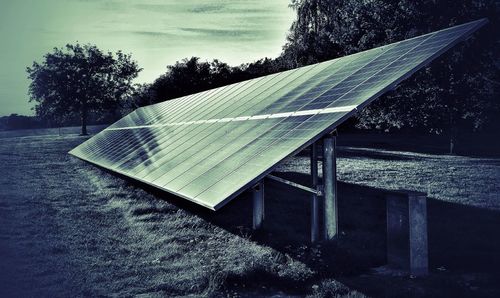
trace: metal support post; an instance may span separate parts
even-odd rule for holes
[[[264,185],[263,181],[261,181],[255,185],[252,189],[253,205],[253,229],[256,230],[261,228],[263,223],[264,217]]]
[[[319,199],[317,194],[312,194],[311,209],[311,242],[314,243],[319,240]],[[316,143],[311,144],[310,162],[310,166],[312,181],[312,188],[316,189],[318,185],[318,171],[317,152],[317,148]]]
[[[336,238],[338,233],[337,197],[336,172],[336,136],[332,135],[327,135],[323,140],[323,176],[324,198],[324,240],[331,240]]]

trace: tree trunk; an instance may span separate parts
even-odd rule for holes
[[[82,107],[81,120],[81,136],[88,135],[87,130],[87,117],[88,115],[86,103],[84,103]]]

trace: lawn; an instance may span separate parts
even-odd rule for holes
[[[264,229],[256,234],[251,231],[251,203],[249,194],[245,193],[216,213],[196,206],[131,181],[127,181],[68,155],[68,151],[87,139],[76,135],[76,130],[67,129],[60,131],[29,131],[0,134],[0,296],[183,296],[187,295],[244,297],[259,296],[329,296],[346,297],[379,296],[396,297],[441,296],[445,295],[487,297],[500,297],[500,240],[498,236],[500,225],[500,159],[441,155],[354,147],[340,143],[338,164],[341,236],[338,243],[308,244],[309,202],[308,195],[272,181],[266,181],[266,220]],[[408,275],[384,270],[385,254],[385,191],[394,187],[428,192],[430,275],[425,278],[412,278]],[[307,157],[299,156],[283,163],[276,174],[303,183],[309,183]]]

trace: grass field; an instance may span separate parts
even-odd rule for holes
[[[339,148],[339,217],[342,236],[336,244],[308,245],[309,196],[274,182],[266,182],[266,216],[265,229],[257,233],[250,231],[251,203],[249,195],[245,193],[216,213],[197,207],[171,196],[122,179],[70,156],[66,153],[87,138],[76,135],[77,130],[65,129],[60,133],[56,130],[0,133],[0,296],[153,296],[223,296],[238,297],[271,296],[361,297],[365,295],[379,297],[461,296],[474,297],[500,297],[500,236],[500,159],[440,155],[344,146]],[[424,278],[414,278],[384,269],[385,255],[385,191],[394,187],[428,192],[430,276]],[[277,174],[302,183],[308,183],[308,158],[299,156],[288,160],[279,168]]]

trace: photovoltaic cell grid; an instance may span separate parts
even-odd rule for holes
[[[479,20],[337,59],[266,76],[139,108],[72,150],[71,154],[92,163],[164,190],[214,210],[218,209],[241,192],[269,173],[281,160],[300,151],[345,120],[355,112],[382,94],[483,25],[487,20]]]

